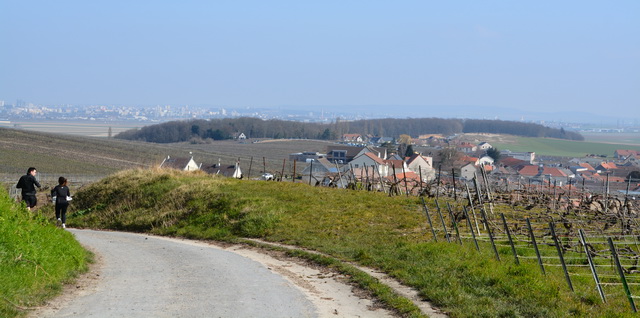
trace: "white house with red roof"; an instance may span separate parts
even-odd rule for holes
[[[457,150],[466,154],[473,153],[478,150],[477,146],[471,143],[465,142],[461,142],[463,143],[458,144],[456,148],[456,150]]]
[[[389,167],[385,161],[377,156],[372,152],[367,152],[357,155],[350,163],[349,161],[349,166],[354,169],[363,169],[366,167],[369,169],[373,169],[378,172],[379,176],[385,177],[389,175]]]
[[[621,160],[625,160],[630,157],[639,157],[640,155],[640,151],[635,150],[619,149],[614,151],[614,158]]]
[[[410,157],[406,158],[406,163],[409,170],[415,172],[419,175],[422,174],[423,181],[427,181],[435,179],[435,170],[433,166],[433,158],[429,156],[425,156],[418,154],[414,154]]]

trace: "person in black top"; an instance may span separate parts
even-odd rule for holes
[[[59,179],[59,185],[55,186],[51,191],[52,198],[55,198],[55,212],[57,221],[60,222],[63,228],[66,228],[66,214],[69,204],[68,200],[71,196],[69,189],[67,185],[67,179],[61,176]]]
[[[36,192],[36,186],[41,189],[41,186],[35,177],[37,170],[33,167],[29,167],[26,175],[22,176],[17,183],[16,188],[21,188],[22,199],[26,204],[28,209],[35,207],[37,203]]]

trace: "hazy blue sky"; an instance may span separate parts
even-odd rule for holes
[[[640,118],[640,1],[245,1],[64,1],[20,1],[0,0],[0,99],[12,104],[18,99],[40,104],[206,105],[234,107],[254,106],[259,107],[297,106],[314,110],[316,106],[375,105],[421,106],[415,117],[428,116],[431,108],[446,106],[486,106],[545,111],[584,111],[609,114],[617,112],[628,118]]]

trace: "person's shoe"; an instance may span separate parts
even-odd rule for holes
[[[57,227],[61,226],[62,222],[60,218],[58,218],[56,222],[56,226],[59,226]]]
[[[62,224],[62,228],[66,228],[66,226],[63,222]]]

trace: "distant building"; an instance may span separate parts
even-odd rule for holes
[[[293,153],[289,155],[289,160],[292,161],[304,162],[308,162],[312,160],[315,160],[326,157],[326,154],[322,154],[318,152],[302,152],[300,153]]]
[[[330,162],[335,163],[345,164],[349,162],[362,153],[372,152],[378,157],[384,160],[387,156],[387,148],[377,147],[373,147],[369,146],[365,147],[352,146],[332,145],[327,147],[327,153],[326,157]]]
[[[169,156],[167,156],[160,165],[160,168],[168,168],[181,170],[186,171],[194,171],[199,170],[200,166],[194,162],[193,157],[188,158],[182,157],[178,157],[172,158]]]
[[[535,152],[514,152],[507,150],[501,153],[506,156],[525,161],[530,164],[534,164],[535,160]]]
[[[363,137],[359,134],[343,134],[342,137],[342,141],[347,142],[363,142]]]
[[[640,156],[640,151],[634,150],[619,149],[614,152],[614,158],[621,160],[625,160],[630,157],[636,157]]]
[[[235,165],[221,165],[220,163],[216,164],[203,164],[200,169],[206,172],[206,173],[239,179],[243,177],[239,164],[237,161]]]
[[[493,146],[486,142],[480,142],[482,143],[478,144],[478,150],[482,150],[485,151],[491,148],[493,148]]]
[[[461,142],[455,149],[466,154],[475,153],[473,152],[477,151],[477,146],[473,144],[466,142]]]

